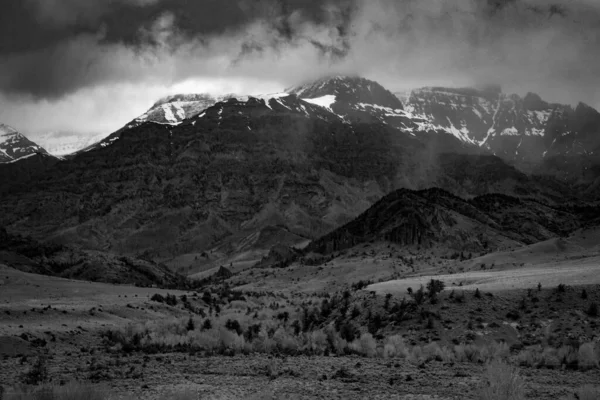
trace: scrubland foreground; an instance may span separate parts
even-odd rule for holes
[[[210,282],[201,290],[187,292],[108,285],[43,277],[5,268],[0,296],[0,383],[4,390],[2,399],[297,399],[325,398],[354,399],[599,399],[600,353],[598,307],[600,292],[599,285],[542,287],[490,292],[446,288],[443,281],[431,279],[425,286],[410,288],[403,294],[379,294],[365,289],[370,282],[361,281],[334,293],[292,293],[232,290],[226,280]],[[39,294],[34,302],[24,291],[27,287]],[[49,290],[59,282],[63,290]]]

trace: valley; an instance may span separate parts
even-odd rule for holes
[[[59,158],[34,145],[20,158],[12,149],[0,167],[0,386],[8,399],[30,398],[37,391],[86,390],[102,399],[239,399],[387,398],[432,400],[493,399],[486,391],[514,384],[515,395],[501,399],[587,399],[596,396],[600,363],[600,197],[597,182],[600,115],[590,107],[550,104],[531,93],[523,97],[504,94],[495,85],[481,89],[428,87],[399,97],[373,80],[334,75],[269,95],[174,95],[158,100],[147,112],[115,132]],[[13,139],[28,140],[14,129],[3,128]]]

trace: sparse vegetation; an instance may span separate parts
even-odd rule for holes
[[[508,364],[499,360],[495,360],[488,364],[484,377],[484,383],[481,389],[479,398],[482,400],[521,400],[525,399],[525,385],[523,380],[516,369]]]
[[[26,374],[24,375],[22,380],[24,384],[29,385],[38,385],[47,382],[48,378],[47,360],[45,356],[39,356]]]

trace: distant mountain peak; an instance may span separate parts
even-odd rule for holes
[[[4,124],[0,124],[0,163],[16,161],[21,158],[32,155],[36,153],[47,153],[45,149],[33,142],[9,125]]]
[[[585,115],[597,115],[599,114],[597,110],[587,104],[583,102],[579,102],[576,107],[575,110],[576,115],[582,116]]]
[[[542,99],[539,95],[534,93],[528,92],[523,99],[523,106],[526,110],[539,111],[543,110],[548,108],[548,103],[542,100]]]
[[[403,109],[402,102],[392,93],[376,82],[368,79],[357,76],[344,76],[338,75],[323,78],[294,87],[286,89],[287,93],[294,94],[303,99],[312,99],[321,98],[325,96],[335,96],[336,102],[350,104],[360,104],[358,103],[387,107],[394,109]]]
[[[237,94],[231,93],[219,96],[214,96],[208,93],[197,93],[195,94],[174,94],[165,96],[156,101],[152,106],[151,109],[168,103],[185,102],[212,102],[216,100],[226,100],[238,96]]]

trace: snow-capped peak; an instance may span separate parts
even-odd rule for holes
[[[379,83],[364,78],[352,76],[336,76],[321,79],[298,86],[287,89],[288,93],[294,94],[303,99],[314,99],[321,98],[325,96],[336,96],[336,103],[351,104],[356,104],[361,103],[377,105],[394,109],[402,109],[403,106],[400,100],[390,92],[384,88]]]
[[[0,124],[0,163],[3,163],[17,160],[36,153],[47,153],[44,149],[35,143],[31,141],[26,137],[10,126],[4,124]]]

